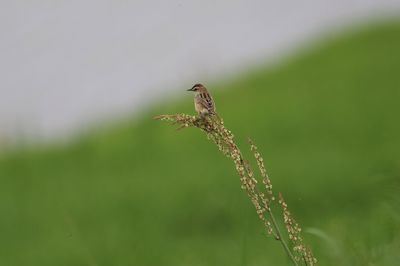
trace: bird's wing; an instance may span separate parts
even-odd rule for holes
[[[208,93],[203,93],[205,94],[200,94],[199,103],[205,107],[209,112],[214,113],[215,113],[215,106],[214,102],[212,98]]]

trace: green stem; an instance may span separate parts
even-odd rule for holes
[[[295,266],[298,266],[298,264],[295,259],[291,251],[286,243],[283,238],[277,223],[271,209],[269,205],[268,206],[264,206],[268,211],[272,223],[275,230],[274,232],[273,230],[273,234],[275,238],[275,239],[280,241],[284,249],[288,256],[291,260]],[[257,187],[255,187],[256,192],[257,196],[261,194]],[[244,161],[242,155],[240,153],[240,156],[243,163]],[[247,173],[249,176],[249,173],[247,167],[245,167]]]
[[[288,256],[292,261],[295,266],[298,266],[298,264],[295,259],[293,255],[288,246],[282,237],[282,235],[276,221],[274,216],[269,206],[268,208],[268,212],[270,216],[272,223],[276,231],[277,237],[278,235],[277,241],[278,239],[281,243]]]

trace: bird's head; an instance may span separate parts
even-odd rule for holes
[[[198,83],[196,84],[190,89],[187,91],[200,92],[205,91],[206,89],[202,84]]]

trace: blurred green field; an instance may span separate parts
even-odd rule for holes
[[[169,102],[148,111],[139,119],[134,119],[86,135],[67,145],[34,148],[21,148],[0,156],[0,265],[198,265],[290,265],[279,243],[266,236],[249,200],[240,187],[240,182],[231,161],[224,157],[202,133],[194,129],[176,130],[167,124],[150,119],[156,114],[181,112],[193,113],[192,95],[182,90],[182,100]],[[220,114],[233,132],[243,152],[250,156],[245,139],[251,135],[264,156],[275,191],[284,194],[292,212],[306,232],[304,236],[322,265],[398,265],[400,256],[400,22],[387,22],[351,30],[317,43],[273,67],[261,67],[257,70],[218,84],[206,84],[211,88]]]

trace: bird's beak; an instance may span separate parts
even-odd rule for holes
[[[193,88],[191,88],[186,91],[193,91]]]

